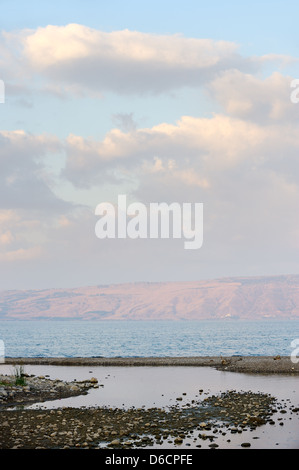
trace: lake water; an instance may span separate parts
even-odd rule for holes
[[[4,343],[6,357],[116,357],[202,356],[263,355],[269,356],[278,354],[288,356],[292,351],[291,342],[299,337],[299,320],[293,321],[242,321],[238,320],[220,321],[78,321],[74,320],[60,321],[55,320],[47,321],[2,321],[0,323],[0,338]]]

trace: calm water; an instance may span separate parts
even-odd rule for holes
[[[90,357],[94,356],[113,357],[119,356],[124,357],[192,356],[243,355],[290,355],[292,351],[291,341],[299,337],[299,321],[261,321],[257,322],[241,321],[141,321],[54,321],[0,321],[0,340],[4,341],[6,357]]]

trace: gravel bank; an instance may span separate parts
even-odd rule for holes
[[[123,366],[127,367],[148,366],[196,366],[213,367],[220,370],[225,370],[233,372],[241,372],[255,374],[286,374],[291,375],[299,374],[299,363],[293,363],[289,356],[233,356],[231,357],[160,357],[154,358],[150,357],[144,358],[105,358],[101,357],[85,358],[45,358],[41,357],[37,358],[6,358],[4,363],[9,364],[28,365],[32,364],[39,365],[57,365],[64,366],[68,365],[77,366]]]

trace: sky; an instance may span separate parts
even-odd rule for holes
[[[293,0],[240,2],[236,0],[134,1],[36,1],[0,0],[0,79],[5,86],[5,100],[0,106],[0,289],[45,289],[132,282],[189,281],[237,276],[263,276],[299,273],[299,141],[298,137],[299,105],[291,100],[292,81],[299,78],[299,39],[298,28],[299,4]],[[183,238],[98,238],[94,230],[99,217],[95,212],[99,203],[108,202],[117,208],[119,195],[126,195],[128,203],[140,203],[147,207],[152,203],[203,204],[203,243],[199,249],[185,250]]]

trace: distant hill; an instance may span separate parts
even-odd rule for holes
[[[0,318],[9,320],[18,319],[26,320],[37,319],[71,319],[94,320],[158,320],[239,319],[257,320],[262,319],[299,319],[299,275],[286,275],[284,276],[227,278],[204,281],[182,282],[144,283],[134,283],[64,289],[26,290],[20,290],[0,291]]]

